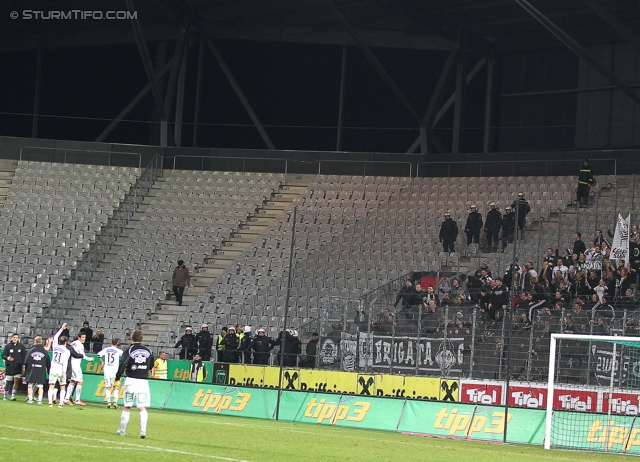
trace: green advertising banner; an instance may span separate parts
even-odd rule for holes
[[[348,395],[290,392],[283,392],[281,399],[280,419],[298,422],[392,431],[396,431],[397,424],[400,420],[405,400],[400,400]]]
[[[401,432],[495,441],[502,441],[505,427],[505,411],[503,407],[499,407],[469,404],[415,401],[407,400],[402,419],[397,429]],[[516,443],[543,444],[544,436],[545,411],[540,409],[532,409],[510,408],[508,413],[507,442]]]
[[[552,418],[551,447],[598,451],[621,452],[640,455],[640,424],[636,416],[611,415],[609,419],[603,414],[554,411]]]
[[[196,383],[185,383],[175,382],[170,390],[164,408],[174,410],[226,415],[235,415],[265,419],[271,419],[274,413],[277,399],[277,391],[273,390],[254,388],[244,388]]]
[[[105,402],[105,390],[103,377],[98,375],[91,375],[87,374],[84,377],[83,391],[82,396],[83,401],[90,402],[101,403]],[[149,380],[150,391],[151,395],[151,408],[162,409],[173,383],[167,380]],[[122,399],[126,377],[121,380],[119,391],[119,399],[118,403],[122,406]]]
[[[167,360],[167,376],[168,380],[179,381],[190,381],[190,374],[189,374],[191,362],[183,360]],[[87,361],[83,359],[81,364],[84,374],[92,374],[103,375],[103,369],[99,358],[94,354],[87,354],[87,356],[93,357],[94,361]],[[210,362],[204,362],[205,367],[207,374],[205,382],[211,382],[213,377],[213,370],[214,364]]]

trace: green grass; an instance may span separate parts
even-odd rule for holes
[[[200,460],[255,461],[259,462],[280,461],[403,461],[485,461],[489,462],[526,460],[530,461],[569,461],[624,460],[626,456],[564,451],[546,451],[539,447],[520,445],[505,445],[409,436],[395,433],[211,415],[150,410],[146,440],[138,440],[139,427],[138,412],[133,409],[126,436],[115,435],[120,423],[121,410],[107,409],[104,405],[89,404],[84,408],[26,404],[21,396],[17,402],[0,401],[0,445],[4,454],[14,460],[79,460],[102,461],[124,460],[147,461],[178,460],[183,461]]]

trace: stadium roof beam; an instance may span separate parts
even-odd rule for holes
[[[437,113],[433,121],[429,128],[434,128],[438,121],[442,118],[452,105],[454,103],[456,94],[454,92],[443,105]],[[481,58],[471,71],[467,74],[466,81],[467,86],[475,77],[482,68],[487,62],[487,58]],[[417,138],[411,146],[407,151],[407,153],[413,153],[418,146],[420,142],[420,138]]]
[[[444,65],[435,88],[429,102],[423,118],[424,127],[431,127],[435,114],[436,107],[440,104],[445,87],[449,81],[454,64],[459,50],[456,48],[451,50]],[[444,153],[446,149],[438,136],[431,132],[430,139],[432,143],[440,153]],[[418,146],[416,145],[411,152]]]
[[[167,118],[159,88],[155,79],[155,74],[148,47],[146,43],[139,23],[137,19],[131,19],[132,28],[145,71],[150,84],[156,108],[161,119],[161,146],[167,146]],[[134,6],[132,0],[125,0],[127,8],[132,14],[136,11]]]
[[[228,66],[212,41],[207,39],[206,44],[214,56],[226,77],[257,129],[269,150],[274,150],[275,147],[264,127],[243,92]]]
[[[269,136],[260,120],[245,95],[227,64],[208,34],[208,28],[202,26],[201,21],[187,10],[182,8],[179,12],[174,11],[171,5],[167,5],[160,0],[156,0],[156,4],[160,7],[164,14],[181,28],[191,33],[201,41],[205,43],[215,58],[222,71],[229,82],[244,108],[247,112],[266,145],[268,149],[275,150],[275,146]]]
[[[640,96],[628,87],[611,71],[605,66],[600,63],[583,47],[542,13],[538,10],[526,0],[514,0],[518,4],[571,51],[579,57],[587,62],[598,72],[636,103],[640,105]]]
[[[376,0],[377,3],[384,6],[388,9],[396,12],[400,11],[403,17],[415,24],[420,26],[450,42],[454,46],[460,42],[459,37],[459,27],[448,23],[445,19],[428,8],[428,4],[424,2],[413,4],[402,3],[394,0]],[[467,39],[464,44],[464,49],[482,56],[494,55],[496,48],[496,44],[489,39],[466,30],[465,33]]]
[[[464,104],[466,92],[465,71],[465,66],[466,64],[464,56],[458,58],[456,65],[456,81],[454,107],[453,132],[451,154],[459,154],[462,139],[462,127],[464,116]]]
[[[397,85],[365,43],[360,39],[349,23],[335,6],[331,0],[325,0],[328,7],[343,25],[357,46],[370,64],[382,79],[389,87],[401,103],[407,110],[421,130],[421,152],[426,155],[426,141],[425,132],[426,128],[421,118],[408,100]]]
[[[149,92],[151,89],[151,83],[148,83],[115,118],[96,139],[95,142],[99,142],[103,141],[120,122],[124,118],[131,112]],[[159,80],[171,69],[173,62],[169,61],[154,77],[155,82]]]
[[[636,47],[636,50],[640,50],[640,38],[630,29],[600,5],[597,0],[584,0],[585,3],[621,36]]]

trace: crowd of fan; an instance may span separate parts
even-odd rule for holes
[[[573,249],[547,249],[539,269],[535,269],[533,262],[520,263],[517,258],[511,261],[504,272],[489,268],[485,262],[475,273],[438,281],[436,286],[423,287],[408,280],[397,294],[394,305],[382,305],[381,310],[370,317],[365,313],[358,313],[353,321],[359,330],[398,337],[464,338],[465,354],[470,356],[472,349],[474,358],[467,363],[476,370],[476,377],[494,378],[504,364],[505,343],[510,341],[513,364],[545,374],[548,360],[549,334],[558,332],[597,335],[611,335],[615,333],[640,337],[640,301],[635,294],[634,288],[640,281],[640,238],[637,226],[633,226],[630,235],[629,261],[612,261],[610,257],[611,246],[599,230],[586,246],[580,232],[575,233]]]

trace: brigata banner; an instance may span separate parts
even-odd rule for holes
[[[555,411],[552,416],[551,447],[566,447],[574,449],[616,452],[640,454],[640,422],[636,417],[613,415],[608,419],[606,414],[592,414]]]
[[[464,366],[464,338],[421,338],[380,336],[374,333],[373,335],[360,335],[360,342],[359,351],[370,351],[369,364],[375,371],[388,371],[392,366],[394,371],[413,373],[417,370],[421,373],[450,375],[462,374]]]
[[[398,431],[408,433],[494,441],[502,441],[507,420],[507,442],[514,443],[542,444],[544,437],[545,412],[541,410],[523,409],[510,409],[506,418],[504,407],[441,403],[407,400]]]

